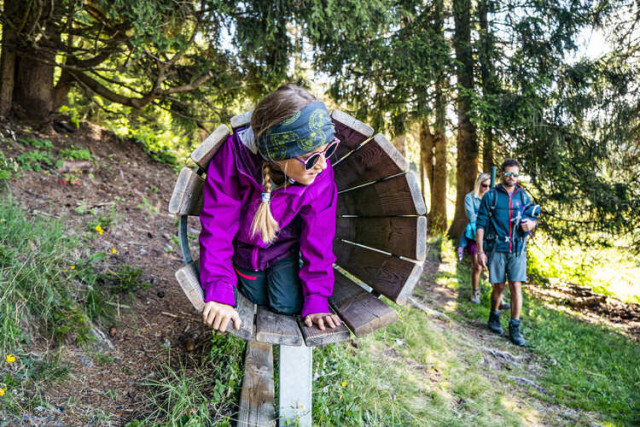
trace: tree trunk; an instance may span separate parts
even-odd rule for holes
[[[392,145],[399,151],[402,156],[406,156],[406,135],[396,136],[392,141]]]
[[[53,109],[53,76],[54,66],[39,61],[26,56],[18,55],[16,84],[13,96],[14,110],[19,117],[24,120],[30,120],[38,122],[47,122]]]
[[[17,19],[11,23],[24,30],[18,34],[16,49],[15,85],[12,97],[12,108],[14,112],[20,119],[43,123],[48,122],[54,105],[53,98],[54,93],[53,80],[56,51],[55,47],[60,37],[55,26],[50,17],[56,6],[54,1],[40,3],[18,2],[17,16],[23,17],[21,23]],[[37,45],[33,44],[37,39]]]
[[[8,23],[16,20],[18,10],[19,2],[5,1],[3,13],[7,23],[3,25],[2,38],[2,47],[0,61],[0,116],[4,117],[8,116],[11,108],[15,83],[16,53],[15,55],[17,36],[16,28]]]
[[[489,29],[488,13],[489,11],[489,0],[480,0],[478,3],[478,11],[480,26],[480,32],[479,36],[480,46],[478,50],[479,54],[479,62],[481,70],[482,86],[482,90],[483,96],[488,103],[493,104],[491,99],[495,92],[495,68],[493,64],[491,52],[493,45],[493,39]],[[483,141],[482,160],[484,172],[490,172],[491,168],[494,164],[494,135],[492,123],[484,123],[483,134]]]
[[[457,103],[458,129],[457,135],[456,206],[454,218],[448,232],[449,238],[458,239],[467,223],[464,207],[464,199],[467,192],[472,191],[478,170],[478,147],[476,130],[470,116],[472,104],[471,99],[474,85],[473,72],[473,60],[470,34],[471,0],[453,0],[455,29],[454,44],[458,64],[456,71],[459,90]]]

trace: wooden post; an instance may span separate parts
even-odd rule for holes
[[[245,359],[245,370],[239,412],[239,417],[238,426],[246,427],[251,426],[270,426],[274,424],[275,418],[273,376],[273,362],[272,347],[270,344],[253,341],[249,341],[247,347]]]
[[[302,346],[294,346],[280,345],[279,397],[279,411],[280,425],[296,425],[302,427],[312,427],[312,347]]]

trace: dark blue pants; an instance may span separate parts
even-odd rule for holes
[[[238,288],[242,294],[252,302],[259,305],[265,305],[275,312],[288,315],[299,314],[302,308],[303,298],[301,285],[299,277],[299,263],[298,256],[283,259],[264,271],[253,271],[234,266],[238,277]]]

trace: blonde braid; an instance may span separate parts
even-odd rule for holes
[[[264,191],[262,201],[252,221],[251,230],[252,236],[260,232],[263,242],[268,243],[273,243],[275,240],[280,226],[273,216],[270,207],[270,199],[272,183],[271,184],[270,169],[270,165],[268,162],[264,162],[262,167],[263,181],[263,185]]]

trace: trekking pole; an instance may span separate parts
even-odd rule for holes
[[[496,166],[492,166],[491,171],[491,182],[490,184],[491,188],[494,187],[495,183],[496,175],[497,171],[497,167]]]

